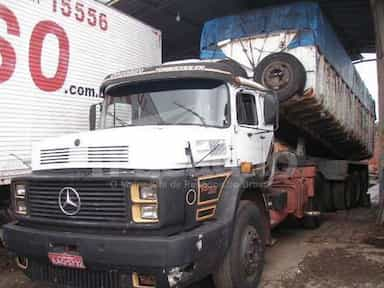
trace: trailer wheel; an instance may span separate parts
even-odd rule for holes
[[[254,74],[255,81],[260,83],[269,88],[275,91],[280,102],[282,102],[293,96],[297,93],[302,93],[304,89],[306,81],[306,72],[301,62],[293,55],[286,53],[279,52],[270,55],[266,57],[259,63],[255,69]]]
[[[368,172],[366,171],[362,171],[361,173],[360,171],[361,179],[360,177],[361,185],[361,195],[359,205],[363,206],[364,207],[368,207],[368,209],[371,205],[370,196],[368,193],[369,179]]]
[[[362,196],[361,182],[360,178],[360,174],[356,171],[352,173],[354,191],[353,200],[353,207],[358,207],[361,202]]]
[[[263,217],[258,207],[249,201],[241,201],[236,217],[231,245],[223,262],[216,273],[214,273],[213,277],[216,287],[223,288],[256,288],[260,280],[264,264],[265,240],[265,232],[263,229],[264,226],[262,222]]]
[[[369,178],[368,171],[366,170],[362,171],[360,173],[361,184],[362,194],[366,194],[368,192],[369,184]]]
[[[335,210],[334,203],[332,195],[333,191],[332,192],[332,187],[331,182],[326,179],[323,176],[322,178],[322,186],[321,184],[322,189],[320,193],[322,194],[320,195],[319,195],[321,200],[323,212],[325,211],[328,212],[333,211]]]
[[[344,182],[340,181],[336,181],[332,183],[332,191],[334,203],[334,208],[335,206],[336,210],[344,210],[346,209],[345,202],[345,186]]]
[[[345,183],[345,205],[346,209],[349,209],[353,207],[354,203],[354,199],[356,199],[356,191],[354,185],[353,176],[351,175],[349,175],[346,180]]]

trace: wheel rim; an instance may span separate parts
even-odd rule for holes
[[[263,84],[269,88],[273,89],[274,90],[280,90],[286,87],[289,83],[291,79],[291,71],[289,67],[286,63],[280,62],[274,62],[267,66],[262,75]]]
[[[242,239],[241,251],[242,259],[242,263],[245,274],[247,278],[253,278],[257,274],[261,259],[260,252],[261,254],[261,241],[256,229],[252,226],[248,226],[245,230]]]

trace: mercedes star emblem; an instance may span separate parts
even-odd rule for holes
[[[58,202],[59,202],[59,206],[61,210],[65,215],[72,216],[76,215],[80,210],[81,204],[80,196],[79,194],[74,188],[70,187],[66,187],[60,190]]]

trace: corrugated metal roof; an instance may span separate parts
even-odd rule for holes
[[[179,0],[120,0],[112,6],[147,23],[163,31],[164,49],[164,60],[170,60],[191,57],[197,57],[199,54],[199,44],[202,25],[205,21],[213,18],[236,13],[247,10],[269,5],[289,3],[296,1],[286,0],[195,0],[191,1]],[[373,20],[368,0],[318,0],[323,10],[323,12],[329,19],[346,49],[354,60],[358,58],[361,52],[375,52],[375,42]],[[178,13],[180,16],[180,22],[176,20]]]

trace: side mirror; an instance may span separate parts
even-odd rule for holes
[[[97,118],[98,112],[99,114],[102,108],[102,104],[101,103],[97,103],[90,106],[89,115],[89,130],[92,131],[96,129]]]
[[[277,96],[273,94],[269,93],[266,93],[264,97],[264,115],[265,125],[274,125],[276,130],[277,129],[279,120],[279,102]]]

